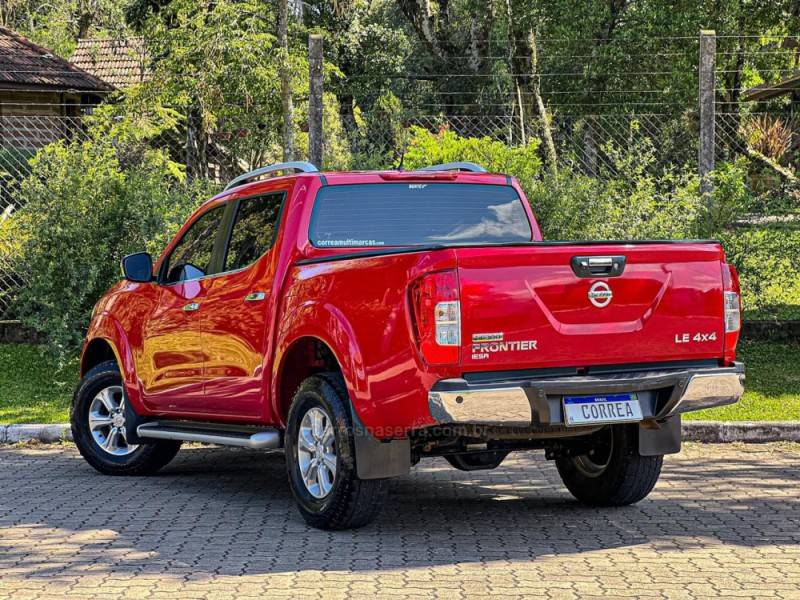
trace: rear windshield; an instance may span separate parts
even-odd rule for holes
[[[312,244],[318,247],[351,247],[486,243],[531,241],[531,228],[520,198],[511,186],[446,183],[385,183],[330,186],[324,187],[318,193],[313,211],[309,235]]]

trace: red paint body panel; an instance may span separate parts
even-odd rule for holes
[[[155,271],[190,224],[208,208],[276,190],[287,192],[275,243],[267,253],[247,268],[172,285],[119,282],[98,302],[86,342],[100,338],[112,346],[120,363],[128,396],[137,413],[148,416],[284,425],[287,398],[281,396],[281,379],[294,366],[287,357],[302,340],[317,339],[328,347],[340,365],[357,416],[380,438],[403,437],[409,430],[433,424],[426,395],[436,381],[473,372],[707,359],[728,363],[734,358],[735,340],[723,332],[722,286],[731,281],[720,245],[707,243],[601,244],[536,244],[505,247],[477,246],[318,261],[367,249],[313,247],[307,238],[314,199],[323,182],[319,174],[301,174],[247,184],[213,198],[198,209],[156,262]],[[440,271],[456,272],[461,306],[460,362],[428,365],[419,346],[409,291],[415,280]],[[569,261],[576,256],[624,255],[628,263],[620,277],[579,278],[573,272]],[[326,185],[414,181],[430,173],[325,173]],[[503,342],[536,341],[518,349],[476,353],[471,336],[503,333]],[[505,174],[448,173],[447,182],[510,185]],[[594,282],[605,281],[613,291],[613,301],[603,309],[591,305],[586,295]],[[532,227],[532,242],[541,241],[540,231],[527,201],[523,203]],[[714,334],[714,340],[682,344],[683,334]],[[244,299],[252,291],[264,292],[264,299],[251,304]],[[182,308],[193,301],[201,306],[188,313]],[[524,201],[524,195],[515,179],[510,182]]]
[[[656,362],[717,358],[722,356],[723,338],[722,280],[719,274],[722,251],[717,244],[683,244],[566,246],[507,248],[500,254],[491,248],[457,249],[461,287],[462,315],[462,367],[466,370],[488,370],[624,364],[631,362]],[[627,263],[622,276],[579,278],[573,272],[569,262],[573,256],[610,255],[625,254]],[[504,341],[536,340],[535,350],[488,352],[472,352],[472,334],[504,332]],[[614,294],[607,307],[597,308],[587,301],[589,289],[597,281],[605,281]],[[714,341],[676,345],[675,334],[713,333]],[[489,358],[473,359],[489,353]]]

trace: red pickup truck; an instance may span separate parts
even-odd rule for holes
[[[405,474],[420,458],[440,456],[460,470],[493,469],[513,450],[543,449],[576,499],[596,506],[626,505],[644,499],[659,478],[663,455],[680,450],[680,413],[735,402],[743,393],[744,367],[734,358],[741,323],[738,277],[715,241],[546,242],[518,183],[510,176],[488,173],[472,163],[455,163],[411,171],[321,173],[309,163],[284,163],[244,174],[196,210],[155,263],[143,252],[122,259],[124,279],[103,295],[94,310],[81,358],[82,379],[75,394],[71,420],[74,439],[86,461],[104,474],[151,474],[171,460],[184,440],[285,451],[289,484],[304,518],[315,527],[334,529],[361,526],[376,517],[387,492],[386,479]]]

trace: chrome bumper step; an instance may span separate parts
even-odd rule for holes
[[[248,427],[239,427],[232,425],[175,421],[153,421],[138,426],[136,433],[141,438],[198,442],[256,449],[276,449],[282,447],[282,437],[280,431],[273,429],[259,429]]]
[[[513,382],[472,385],[463,379],[451,379],[439,381],[428,394],[429,410],[434,420],[441,424],[463,423],[499,426],[525,427],[535,423],[546,425],[564,424],[560,399],[566,395],[605,394],[631,392],[647,398],[643,410],[645,419],[662,419],[686,412],[734,403],[742,396],[744,389],[744,364],[737,362],[728,367],[704,367],[617,373],[598,375],[544,378]],[[666,395],[660,402],[656,400],[659,392]]]

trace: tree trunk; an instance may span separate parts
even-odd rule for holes
[[[354,99],[352,95],[348,93],[339,96],[339,115],[347,140],[349,150],[352,156],[358,154],[361,150],[361,141],[355,117],[354,108]]]
[[[203,121],[203,116],[200,107],[197,103],[193,103],[189,110],[187,118],[186,161],[186,166],[187,180],[190,182],[208,177],[207,146],[207,138]]]
[[[540,81],[538,63],[538,53],[536,35],[534,30],[529,30],[528,43],[531,55],[531,79],[530,86],[537,112],[539,116],[545,145],[545,153],[549,169],[554,178],[558,176],[557,155],[549,121],[546,109],[540,91]]]
[[[505,0],[506,15],[508,26],[507,25],[508,37],[508,59],[509,67],[512,71],[512,78],[514,89],[514,104],[519,117],[520,139],[523,146],[527,144],[526,126],[525,119],[525,111],[522,90],[521,74],[515,65],[515,57],[518,51],[518,46],[513,27],[513,12],[511,0]]]
[[[279,71],[280,76],[283,120],[283,129],[282,133],[283,143],[283,161],[293,161],[295,152],[294,143],[293,108],[291,73],[289,62],[288,33],[289,0],[279,0],[278,23],[278,45],[280,54]]]
[[[487,57],[490,50],[490,39],[495,17],[494,4],[491,0],[485,0],[485,3],[477,2],[470,8],[470,23],[469,34],[465,40],[460,20],[451,20],[450,0],[439,0],[437,11],[429,0],[396,0],[398,6],[415,31],[419,39],[427,48],[431,54],[441,60],[447,67],[460,69],[466,66],[468,71],[477,73],[483,71],[490,62]],[[463,57],[467,57],[466,65]]]

